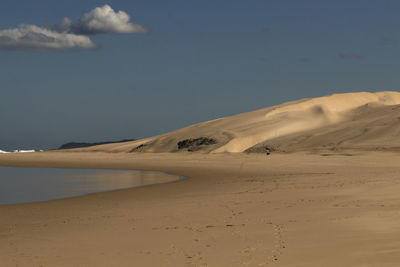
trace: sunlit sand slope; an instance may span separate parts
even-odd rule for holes
[[[353,149],[397,149],[400,145],[400,92],[382,92],[372,93],[362,92],[340,94],[308,99],[303,99],[233,116],[218,119],[197,124],[158,136],[121,144],[111,144],[78,150],[94,151],[92,150],[115,152],[169,152],[188,151],[208,153],[231,152],[243,152],[284,151]]]

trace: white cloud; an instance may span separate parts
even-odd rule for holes
[[[97,47],[87,35],[105,33],[140,33],[149,32],[146,27],[130,22],[130,17],[126,12],[122,11],[115,12],[109,5],[105,5],[96,8],[85,14],[74,23],[70,18],[66,17],[50,29],[33,25],[21,25],[16,28],[0,30],[0,50],[67,50],[76,48],[83,49],[92,49]]]
[[[70,30],[72,26],[72,20],[70,18],[66,17],[57,24],[53,27],[53,31],[54,30],[58,32],[66,32],[70,31]]]
[[[148,29],[146,27],[130,22],[130,16],[126,12],[122,11],[115,12],[109,5],[105,5],[101,7],[97,7],[91,11],[85,14],[79,19],[77,23],[71,23],[71,19],[65,18],[59,25],[65,26],[69,24],[70,32],[82,34],[88,34],[111,33],[141,33],[148,32]]]
[[[13,50],[65,50],[77,48],[84,49],[92,49],[97,47],[87,36],[68,33],[62,33],[33,25],[20,25],[18,28],[2,30],[0,32],[0,49]]]

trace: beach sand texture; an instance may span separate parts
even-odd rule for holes
[[[295,101],[281,105],[195,125],[160,136],[123,144],[104,145],[91,148],[21,154],[13,153],[0,155],[0,165],[8,166],[155,170],[186,176],[188,179],[173,183],[94,194],[87,196],[37,203],[0,206],[0,266],[399,266],[400,260],[400,175],[398,145],[400,94],[395,92],[346,94]],[[177,150],[176,145],[179,140],[202,136],[217,139],[218,143],[199,147],[198,153]],[[275,151],[268,156],[264,153],[227,153],[245,151],[257,147],[274,147]],[[138,145],[152,142],[144,151],[158,153],[130,152]]]

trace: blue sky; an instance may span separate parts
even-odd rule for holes
[[[93,33],[88,36],[98,49],[66,49],[60,50],[0,49],[1,102],[0,107],[0,149],[29,148],[53,148],[67,141],[98,141],[153,136],[195,123],[252,110],[300,98],[352,91],[398,90],[400,79],[397,73],[400,66],[399,41],[400,1],[272,1],[266,0],[232,1],[150,1],[86,1],[37,1],[3,0],[0,12],[0,30],[19,28],[20,24],[36,25],[48,29],[66,17],[76,21],[91,10],[108,4],[116,11],[122,10],[131,16],[131,22],[152,29],[146,33]]]

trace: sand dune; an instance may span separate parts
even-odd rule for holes
[[[323,150],[360,149],[374,150],[379,149],[397,149],[400,145],[400,129],[396,126],[399,120],[400,102],[400,92],[382,92],[372,93],[362,92],[356,93],[336,94],[317,98],[303,99],[229,117],[222,118],[197,124],[158,136],[121,144],[112,144],[83,149],[87,151],[132,152],[161,152],[196,151],[206,153],[233,152],[262,152],[266,149],[281,151]],[[178,142],[194,138],[193,144],[179,149]],[[207,138],[202,140],[196,138]]]

